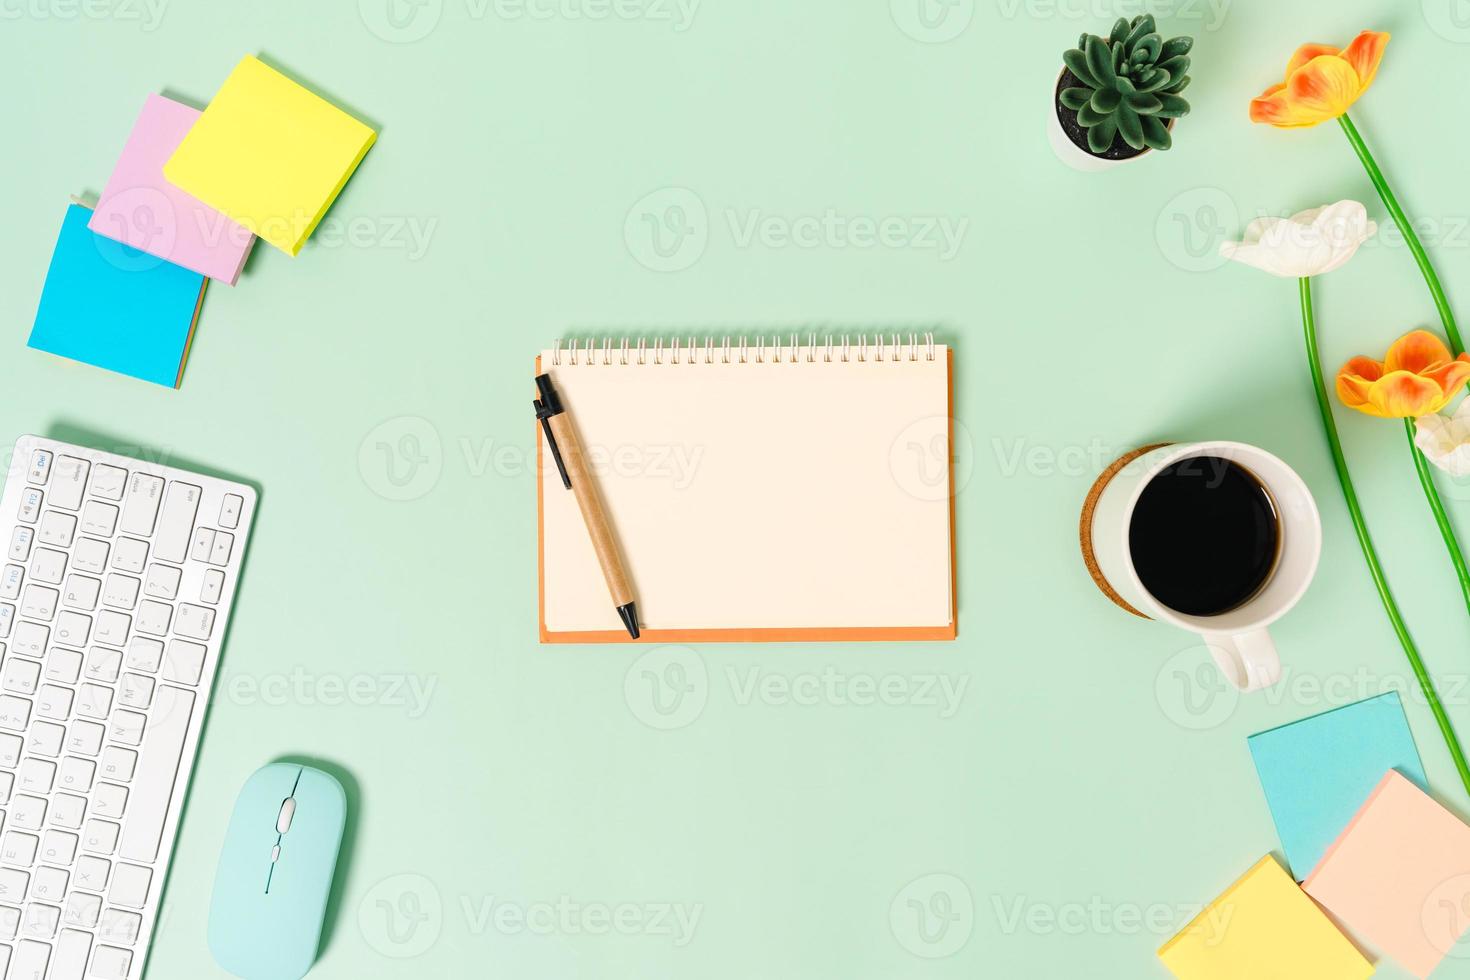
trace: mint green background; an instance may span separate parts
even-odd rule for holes
[[[230,805],[249,772],[283,754],[339,764],[358,784],[350,863],[319,977],[1163,977],[1153,950],[1276,842],[1245,744],[1247,734],[1412,682],[1353,543],[1305,377],[1294,284],[1214,260],[1213,247],[1251,218],[1355,196],[1384,213],[1337,127],[1284,133],[1250,125],[1245,108],[1301,41],[1346,41],[1363,26],[1394,31],[1382,75],[1354,116],[1429,239],[1453,302],[1470,298],[1470,207],[1461,116],[1470,15],[1456,0],[1372,3],[1161,3],[1165,30],[1197,34],[1191,116],[1176,129],[1176,148],[1103,175],[1076,175],[1052,157],[1042,129],[1061,49],[1140,5],[1100,0],[961,0],[935,33],[913,27],[914,1],[702,2],[685,29],[628,0],[596,19],[455,0],[401,7],[403,31],[388,24],[385,2],[168,4],[155,24],[141,7],[16,0],[0,33],[9,98],[1,173],[2,441],[30,430],[237,475],[261,486],[263,499],[149,976],[216,976],[205,945],[206,900]],[[936,645],[703,647],[699,651],[539,647],[536,638],[530,357],[556,336],[934,328],[955,346],[964,484],[959,499],[961,641]],[[237,288],[211,287],[182,391],[174,393],[26,351],[24,343],[68,193],[99,190],[148,91],[203,102],[245,52],[260,52],[378,124],[382,136],[317,237],[297,260],[260,247]],[[1225,689],[1190,636],[1119,614],[1092,587],[1076,554],[1076,512],[1094,474],[1115,455],[1146,440],[1244,439],[1283,455],[1317,492],[1327,534],[1323,566],[1304,602],[1276,631],[1288,678],[1275,690],[1240,698]],[[1338,413],[1390,577],[1457,723],[1470,739],[1470,627],[1396,425]],[[1434,318],[1409,252],[1392,235],[1318,285],[1328,370]],[[846,217],[967,220],[962,246],[947,262],[933,249],[737,242],[751,209],[788,220],[831,210]],[[480,922],[489,898],[512,906],[680,903],[701,909],[693,940]],[[775,685],[826,672],[862,683],[966,685],[957,709],[745,694],[748,677]],[[655,272],[640,215],[690,197],[645,194],[686,187],[703,207],[707,247],[686,269]],[[1470,809],[1423,703],[1411,694],[1407,709],[1434,789],[1461,814]],[[377,444],[417,435],[424,462],[399,499]],[[695,690],[672,717],[651,708],[646,680],[674,662]],[[952,931],[926,944],[908,901],[949,893]],[[435,685],[423,712],[393,702],[395,676]],[[383,911],[409,892],[427,918],[412,932]],[[1470,518],[1470,486],[1441,481],[1460,522]],[[429,230],[427,248],[405,247],[405,222]]]

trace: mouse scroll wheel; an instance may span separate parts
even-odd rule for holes
[[[294,815],[296,807],[296,802],[294,797],[285,799],[278,814],[276,829],[279,834],[285,834],[290,828]]]

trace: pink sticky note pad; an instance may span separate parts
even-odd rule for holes
[[[1464,934],[1470,925],[1470,827],[1397,772],[1389,771],[1303,884],[1304,890],[1349,931],[1419,977],[1427,977],[1444,957],[1470,958],[1470,938]]]
[[[202,113],[195,109],[158,95],[150,95],[137,119],[126,144],[88,224],[89,230],[232,286],[236,281],[255,237],[248,230],[166,181],[162,168]]]

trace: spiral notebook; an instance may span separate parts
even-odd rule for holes
[[[644,642],[745,641],[937,640],[956,637],[950,350],[927,335],[886,338],[822,338],[586,341],[541,352],[536,371],[552,374],[595,476],[636,595]],[[627,642],[572,493],[563,488],[538,429],[538,478],[540,633],[543,642]]]

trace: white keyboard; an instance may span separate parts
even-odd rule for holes
[[[16,444],[0,499],[0,750],[0,976],[7,980],[135,979],[142,973],[256,502],[248,486],[27,435]]]

